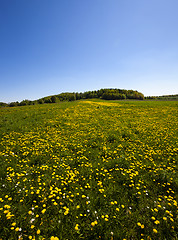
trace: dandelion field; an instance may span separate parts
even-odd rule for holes
[[[103,239],[121,240],[153,239],[157,240],[170,239],[177,239],[177,187],[178,183],[177,172],[177,108],[177,101],[120,101],[86,100],[56,104],[48,104],[0,109],[0,239],[4,240],[25,239],[50,240]]]

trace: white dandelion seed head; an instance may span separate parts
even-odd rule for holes
[[[35,220],[33,217],[30,221],[30,223],[34,222]],[[32,214],[33,216],[33,213]]]

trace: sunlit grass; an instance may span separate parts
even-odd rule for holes
[[[176,196],[177,180],[176,176],[177,164],[177,102],[115,101],[88,100],[68,103],[7,108],[0,109],[1,140],[0,145],[0,239],[7,239],[85,239],[177,239],[177,201]]]

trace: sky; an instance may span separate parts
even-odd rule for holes
[[[157,96],[169,94],[178,94],[178,0],[83,0],[0,0],[0,102],[6,102],[21,101],[25,99],[33,100],[63,92],[81,92],[106,88],[132,89],[141,92],[146,96]]]

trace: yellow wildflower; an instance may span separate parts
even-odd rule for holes
[[[46,211],[46,209],[44,209],[40,212],[42,212],[43,215]]]
[[[75,230],[78,231],[79,229],[79,224],[76,224],[75,226]]]

